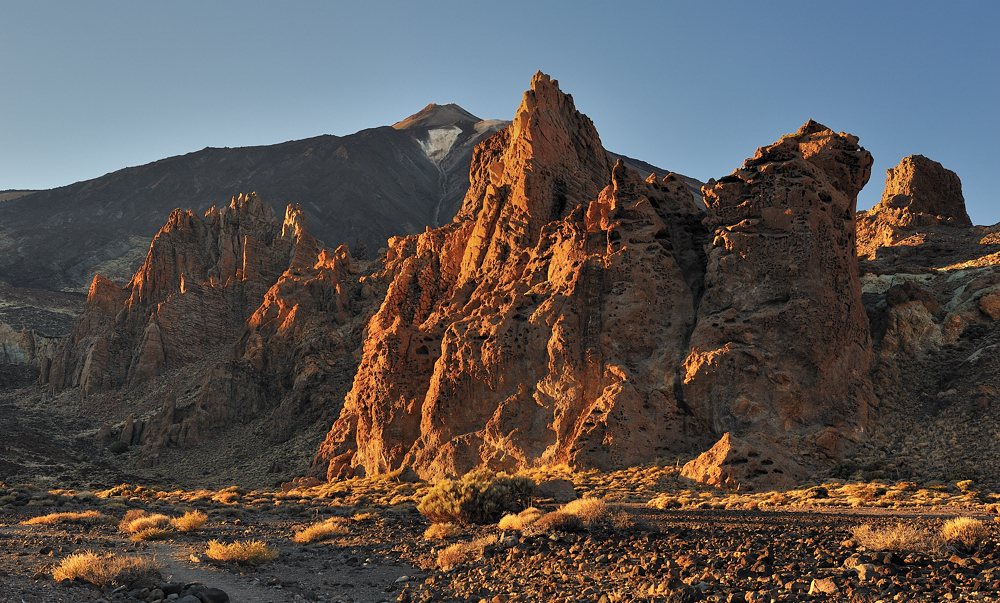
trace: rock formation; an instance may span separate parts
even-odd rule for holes
[[[918,243],[921,238],[912,238],[916,230],[939,226],[971,227],[972,223],[967,213],[960,180],[956,173],[921,155],[913,155],[902,159],[898,166],[888,169],[885,187],[880,203],[867,211],[859,212],[857,232],[859,255],[873,260],[878,249],[901,244],[905,245]]]
[[[133,386],[162,372],[203,358],[212,350],[231,343],[240,334],[247,318],[257,308],[264,293],[289,266],[302,267],[315,261],[318,245],[305,229],[300,209],[289,205],[284,224],[274,217],[269,206],[253,195],[234,197],[228,207],[210,209],[203,219],[190,211],[175,210],[151,245],[145,263],[124,289],[99,275],[93,281],[84,310],[64,346],[42,368],[40,381],[57,389],[79,386],[84,395],[124,385]]]
[[[760,151],[737,172],[706,188],[709,209],[696,206],[679,175],[643,179],[620,163],[613,167],[592,124],[547,75],[536,74],[511,127],[481,144],[474,153],[470,188],[455,223],[420,235],[393,239],[381,278],[392,281],[381,307],[369,323],[361,364],[343,410],[316,458],[315,469],[331,478],[411,467],[424,477],[462,473],[480,465],[509,470],[545,463],[611,468],[677,452],[703,451],[725,431],[762,430],[803,443],[814,458],[837,458],[841,434],[852,438],[865,423],[871,395],[866,379],[870,343],[855,263],[854,218],[856,195],[870,175],[871,156],[853,138],[811,122],[794,135]]]
[[[736,438],[727,432],[712,448],[685,464],[681,472],[682,476],[710,485],[733,490],[755,487],[762,489],[775,489],[788,488],[796,485],[808,476],[808,471],[792,459],[783,447],[758,435],[746,439]]]
[[[295,429],[323,419],[327,426],[335,419],[340,407],[330,403],[344,398],[357,365],[355,350],[360,347],[365,319],[376,295],[374,287],[359,276],[344,245],[332,253],[323,250],[311,265],[295,261],[263,297],[263,301],[247,321],[242,335],[232,346],[225,359],[206,373],[198,396],[188,401],[169,400],[151,421],[143,442],[148,456],[155,456],[157,450],[165,447],[197,445],[206,442],[211,430],[263,417],[267,417],[268,433],[277,441],[287,440]],[[297,232],[305,233],[304,225],[298,225]]]
[[[855,198],[870,176],[871,155],[858,145],[858,139],[810,121],[793,135],[760,150],[732,174],[703,188],[715,232],[708,255],[704,294],[685,363],[684,393],[695,415],[716,433],[739,432],[791,433],[834,427],[853,439],[866,424],[868,407],[874,402],[867,376],[871,343],[858,280],[854,231]]]

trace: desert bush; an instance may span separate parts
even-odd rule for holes
[[[333,517],[304,528],[296,533],[293,538],[294,542],[299,543],[309,543],[328,539],[335,536],[342,536],[350,533],[347,523],[347,519],[340,517]]]
[[[171,525],[178,530],[185,532],[195,531],[201,528],[207,521],[207,514],[199,511],[189,511],[180,517],[176,517],[170,520]]]
[[[959,517],[946,521],[940,531],[941,539],[947,544],[965,549],[969,551],[975,550],[986,538],[988,534],[988,529],[982,521],[968,517]]]
[[[47,525],[67,523],[82,524],[93,524],[114,522],[112,518],[97,511],[92,511],[55,513],[37,517],[28,520],[22,523],[30,525]]]
[[[79,579],[99,586],[130,587],[146,584],[152,585],[161,578],[155,560],[142,557],[118,556],[111,554],[100,556],[95,553],[88,551],[67,556],[53,571],[55,581]]]
[[[440,569],[447,570],[469,562],[474,561],[482,557],[486,547],[494,544],[498,541],[496,535],[490,535],[475,540],[471,542],[454,544],[440,551],[438,555],[438,565]]]
[[[424,540],[437,540],[458,537],[462,532],[462,528],[456,524],[450,523],[435,523],[428,527],[423,536]]]
[[[540,510],[534,507],[530,507],[517,514],[509,514],[502,517],[498,524],[498,529],[503,530],[509,530],[522,531],[540,518],[543,514]]]
[[[463,525],[496,523],[505,513],[517,513],[529,507],[536,483],[525,477],[503,477],[497,476],[487,470],[478,470],[469,473],[457,480],[447,479],[437,482],[416,508],[434,523],[455,522]]]
[[[855,527],[853,531],[854,540],[860,545],[875,551],[932,551],[939,548],[938,538],[925,530],[899,522],[894,525],[879,529],[867,524]]]
[[[109,446],[109,450],[114,454],[119,455],[125,453],[129,448],[129,444],[123,441],[116,441]]]
[[[264,542],[253,540],[243,542],[237,541],[229,544],[225,544],[217,540],[210,540],[207,545],[206,556],[210,559],[221,562],[230,563],[237,565],[259,565],[277,558],[279,550],[269,547]]]

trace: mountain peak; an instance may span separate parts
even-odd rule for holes
[[[431,103],[420,111],[399,122],[395,123],[392,127],[398,130],[409,130],[421,128],[430,128],[447,126],[462,123],[476,123],[482,120],[454,103],[442,105]]]

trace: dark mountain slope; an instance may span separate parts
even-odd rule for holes
[[[317,238],[332,246],[362,240],[372,252],[385,245],[387,237],[422,231],[425,226],[449,220],[468,186],[468,166],[473,145],[506,125],[505,121],[481,121],[456,106],[430,106],[396,127],[378,127],[342,137],[328,135],[274,145],[237,148],[211,148],[115,172],[92,180],[27,195],[0,204],[0,278],[22,286],[83,290],[97,271],[126,280],[144,258],[150,240],[174,208],[191,208],[201,213],[240,192],[254,191],[280,212],[289,203],[300,203]],[[458,131],[453,144],[442,150],[440,131]]]

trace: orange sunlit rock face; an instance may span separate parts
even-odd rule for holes
[[[885,188],[880,202],[870,210],[858,213],[857,235],[859,256],[873,261],[879,249],[899,245],[919,245],[925,240],[916,230],[935,226],[972,227],[972,222],[967,213],[960,180],[956,173],[921,155],[913,155],[902,159],[896,167],[887,170]]]
[[[288,266],[303,257],[316,257],[317,244],[300,225],[302,210],[289,206],[284,225],[255,194],[235,196],[228,207],[210,209],[203,218],[190,211],[175,210],[153,241],[145,262],[123,289],[100,275],[95,277],[82,315],[65,345],[53,357],[50,369],[42,374],[42,382],[57,389],[80,386],[84,395],[123,385],[135,385],[164,371],[205,357],[207,351],[234,340],[268,288]]]
[[[637,463],[678,451],[705,451],[723,432],[763,429],[815,446],[821,434],[830,456],[836,457],[841,431],[849,438],[864,425],[871,394],[866,374],[871,344],[860,299],[853,230],[856,195],[870,174],[871,156],[851,138],[810,122],[793,138],[762,149],[737,172],[705,190],[709,208],[696,206],[680,176],[644,179],[621,164],[612,166],[591,123],[549,77],[537,73],[511,127],[481,144],[474,154],[469,194],[453,224],[418,235],[392,240],[382,277],[391,281],[383,305],[369,323],[361,364],[343,410],[316,459],[330,478],[411,467],[424,477],[461,473],[482,465],[504,470],[555,463],[609,468]]]
[[[734,173],[703,189],[715,231],[708,253],[705,288],[691,342],[692,353],[685,362],[685,395],[695,401],[695,414],[716,432],[758,430],[784,433],[813,425],[836,425],[850,434],[865,424],[868,405],[873,402],[867,371],[872,351],[867,318],[862,305],[854,238],[854,216],[857,194],[868,180],[872,159],[855,137],[834,132],[812,121],[793,135],[760,150]]]

